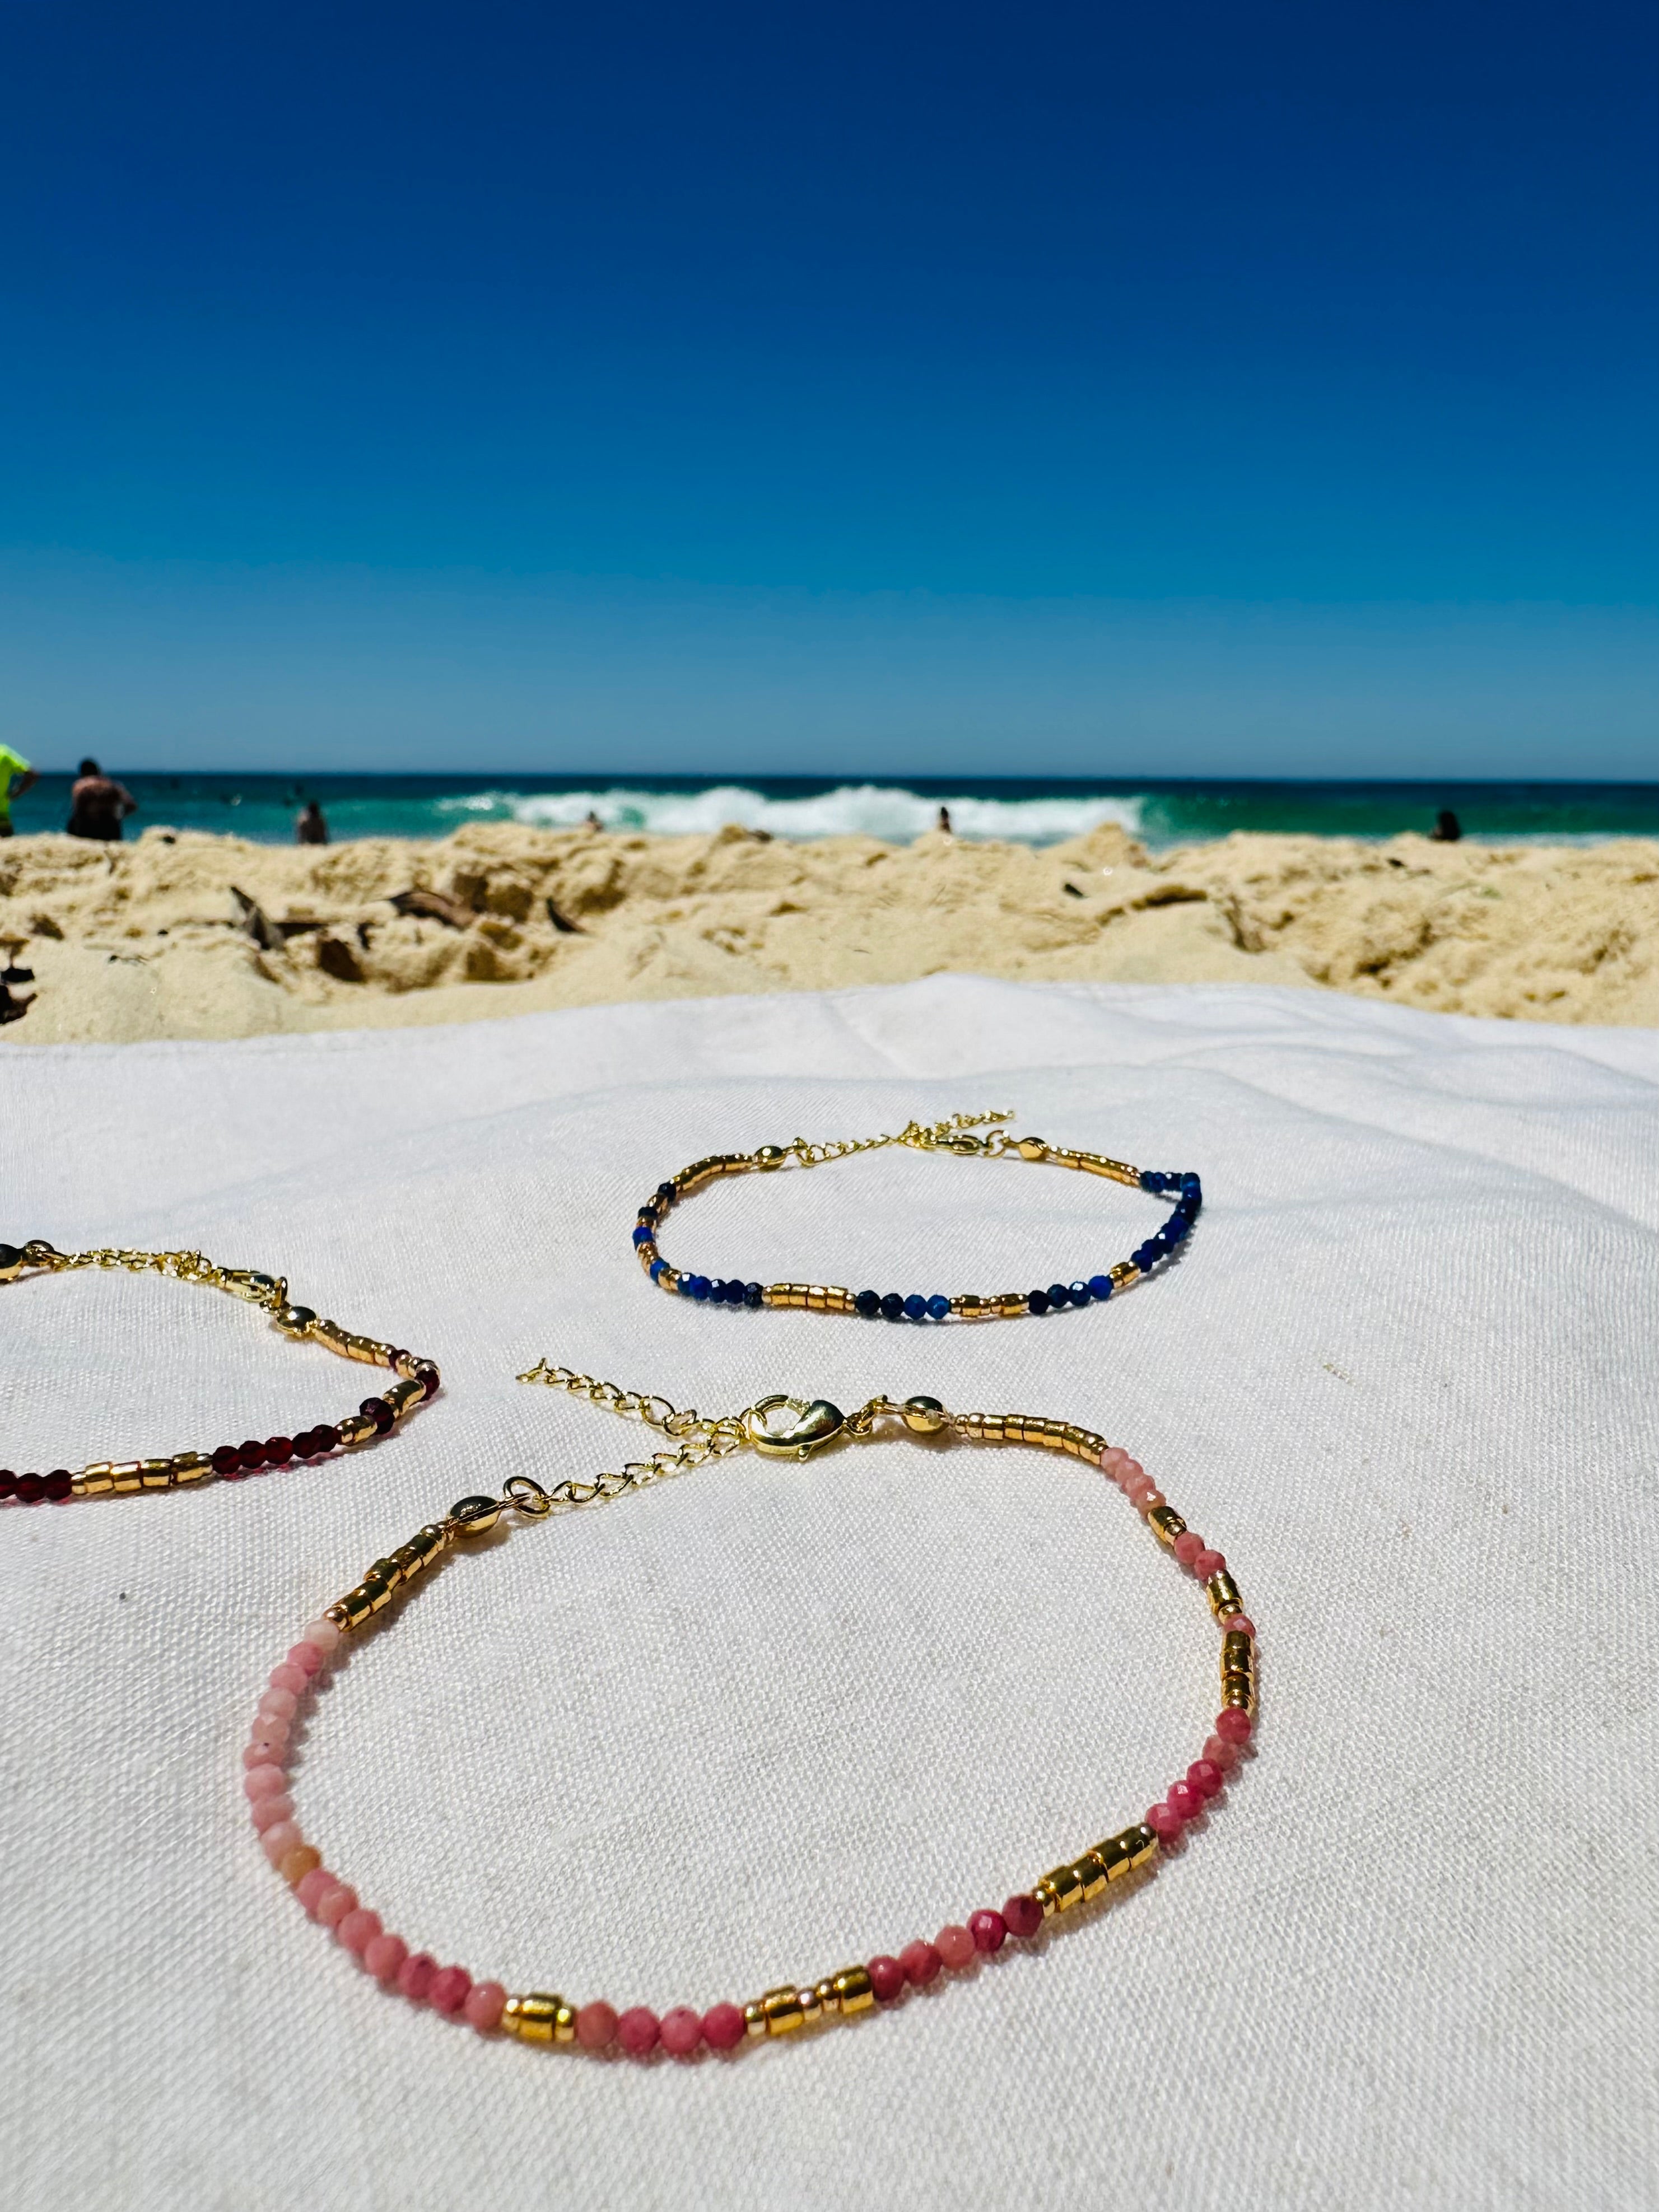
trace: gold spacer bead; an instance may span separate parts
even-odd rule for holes
[[[143,1463],[138,1462],[112,1463],[111,1469],[113,1487],[116,1492],[125,1494],[137,1492],[143,1487]]]
[[[743,2008],[745,2034],[750,2038],[756,2038],[767,2033],[767,2021],[763,2006],[760,2001],[751,2001]]]
[[[1103,1867],[1109,1882],[1120,1879],[1130,1870],[1133,1862],[1132,1850],[1125,1836],[1120,1832],[1095,1847],[1091,1855]]]
[[[114,1487],[113,1463],[108,1462],[94,1462],[88,1465],[72,1475],[72,1489],[76,1495],[103,1494],[112,1492]]]
[[[1045,1141],[1036,1137],[1027,1137],[1018,1139],[1018,1148],[1022,1158],[1026,1161],[1036,1162],[1045,1159],[1049,1149]]]
[[[1115,1289],[1121,1289],[1139,1279],[1139,1270],[1133,1262],[1124,1261],[1115,1264],[1108,1272]]]
[[[211,1464],[204,1455],[196,1451],[186,1451],[174,1455],[172,1462],[173,1480],[175,1486],[185,1486],[210,1480],[213,1474]]]
[[[834,2014],[839,2008],[834,1977],[825,1977],[816,1984],[815,1994],[818,2006],[825,2015]]]
[[[462,1498],[451,1507],[449,1516],[457,1534],[468,1537],[483,1533],[494,1527],[499,1519],[502,1508],[501,1500],[476,1495]]]
[[[1231,1573],[1224,1570],[1210,1578],[1204,1586],[1213,1616],[1219,1620],[1243,1610],[1237,1586]]]
[[[1109,1870],[1097,1853],[1091,1851],[1073,1864],[1072,1872],[1077,1875],[1081,1884],[1084,1901],[1090,1901],[1105,1889],[1109,1878]]]
[[[568,2012],[562,1996],[534,1992],[509,1996],[503,2008],[501,2023],[503,2032],[527,2043],[547,2045],[555,2041],[560,2014]]]
[[[1053,1894],[1057,1910],[1062,1913],[1072,1909],[1082,1901],[1084,1893],[1082,1880],[1076,1868],[1069,1863],[1052,1870],[1043,1877],[1040,1887],[1047,1889]]]
[[[309,1308],[295,1304],[283,1305],[274,1315],[275,1325],[283,1332],[297,1338],[301,1338],[310,1332],[318,1319],[316,1313]]]
[[[916,1395],[907,1400],[900,1410],[906,1427],[915,1433],[933,1433],[944,1429],[949,1418],[940,1401],[930,1396]]]
[[[793,1984],[781,1986],[765,1993],[759,2002],[766,2031],[771,2036],[781,2036],[799,2030],[805,2023],[805,2014],[802,2002],[802,1992]]]
[[[1152,1528],[1161,1544],[1167,1547],[1172,1547],[1177,1537],[1185,1532],[1187,1525],[1182,1516],[1171,1507],[1166,1504],[1155,1507],[1146,1516],[1147,1525]]]
[[[843,2016],[849,2016],[873,2007],[876,2000],[867,1968],[860,1964],[841,1970],[832,1978],[832,1986],[836,2007]]]
[[[1042,1910],[1045,1918],[1052,1917],[1060,1910],[1057,1897],[1052,1885],[1045,1878],[1034,1886],[1033,1893]]]
[[[1159,1839],[1154,1831],[1144,1824],[1138,1824],[1122,1832],[1121,1839],[1131,1848],[1132,1865],[1138,1869],[1157,1856],[1160,1848]]]
[[[170,1457],[145,1459],[140,1464],[142,1487],[148,1490],[159,1490],[173,1486],[173,1464]]]
[[[1224,1632],[1222,1646],[1221,1662],[1224,1672],[1230,1668],[1251,1668],[1255,1662],[1254,1648],[1251,1638],[1243,1631]]]
[[[816,1985],[805,1985],[798,1992],[803,2025],[810,2026],[822,2020],[824,2007]]]

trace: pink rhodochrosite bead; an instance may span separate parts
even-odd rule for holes
[[[1198,1580],[1206,1581],[1224,1571],[1226,1565],[1224,1554],[1206,1547],[1192,1563],[1193,1571]]]
[[[1242,1710],[1231,1708],[1218,1715],[1215,1724],[1216,1734],[1240,1747],[1249,1741],[1253,1732],[1253,1723],[1250,1716]]]
[[[1221,1626],[1224,1632],[1235,1632],[1245,1633],[1255,1640],[1256,1634],[1255,1625],[1249,1617],[1242,1613],[1237,1613],[1224,1620]]]
[[[1204,1759],[1212,1764],[1224,1775],[1237,1763],[1238,1747],[1219,1735],[1212,1734],[1205,1742],[1202,1755]]]
[[[255,1767],[274,1763],[272,1746],[264,1739],[258,1739],[245,1747],[242,1754],[242,1762],[246,1769],[251,1770]]]
[[[471,1977],[466,1970],[458,1966],[450,1966],[442,1968],[434,1975],[428,1993],[428,2002],[434,2009],[451,2017],[460,2009],[471,1987]]]
[[[662,2047],[670,2056],[679,2058],[690,2057],[695,2054],[703,2039],[702,2023],[696,2011],[687,2007],[676,2007],[662,2015],[659,2033]]]
[[[1167,1498],[1162,1491],[1153,1487],[1141,1490],[1135,1493],[1133,1501],[1138,1510],[1144,1516],[1160,1506],[1167,1504]]]
[[[641,2006],[629,2008],[621,2014],[617,2024],[617,2038],[624,2051],[635,2057],[646,2057],[657,2045],[660,2033],[660,2023],[656,2014],[647,2008]]]
[[[285,1661],[272,1669],[269,1680],[270,1689],[288,1691],[296,1697],[306,1689],[308,1679],[304,1670]]]
[[[401,1994],[415,2002],[424,2002],[438,1969],[436,1960],[429,1954],[413,1954],[404,1960],[397,1976],[397,1986]]]
[[[384,1932],[371,1939],[362,1952],[362,1961],[365,1970],[383,1984],[393,1983],[408,1954],[408,1947],[404,1940],[394,1934]]]
[[[498,2028],[507,1993],[503,1984],[494,1981],[473,1984],[462,2008],[462,2014],[467,2024],[482,2034],[491,2034]]]
[[[341,1639],[341,1632],[336,1624],[324,1618],[319,1618],[305,1626],[301,1632],[301,1642],[317,1649],[325,1658],[334,1651]]]
[[[256,1832],[261,1833],[272,1826],[291,1819],[295,1809],[291,1797],[284,1791],[262,1797],[251,1804],[252,1822]]]
[[[1003,1908],[1003,1917],[1011,1934],[1020,1938],[1028,1938],[1036,1935],[1043,1924],[1042,1907],[1033,1894],[1021,1893],[1008,1898]]]
[[[316,1907],[313,1916],[319,1924],[336,1929],[357,1906],[356,1893],[349,1886],[337,1882],[337,1887],[326,1893]]]
[[[1224,1785],[1224,1776],[1219,1766],[1208,1759],[1201,1757],[1188,1766],[1187,1782],[1201,1799],[1208,1800],[1218,1795]]]
[[[319,1648],[307,1642],[300,1642],[291,1648],[287,1656],[286,1664],[295,1667],[307,1680],[316,1674],[323,1664],[324,1654]]]
[[[907,1982],[904,1968],[896,1958],[884,1954],[869,1960],[867,1966],[872,1992],[878,2002],[884,2005],[894,2003],[903,1993]]]
[[[923,1987],[933,1981],[941,1970],[943,1960],[940,1951],[932,1944],[918,1939],[906,1946],[898,1956],[908,1979],[913,1986]]]
[[[1171,1784],[1166,1793],[1167,1801],[1182,1822],[1191,1821],[1202,1809],[1202,1801],[1196,1790],[1184,1779]]]
[[[1102,1452],[1100,1462],[1103,1470],[1115,1481],[1120,1480],[1129,1462],[1129,1455],[1121,1446],[1107,1445]]]
[[[1191,1569],[1206,1548],[1203,1539],[1189,1528],[1176,1537],[1171,1548],[1176,1558],[1182,1565]]]
[[[290,1820],[275,1823],[262,1833],[260,1838],[261,1846],[270,1865],[279,1866],[286,1853],[303,1843],[303,1836],[296,1822]]]
[[[953,1971],[960,1971],[972,1963],[975,1956],[975,1948],[973,1937],[965,1927],[951,1923],[942,1928],[934,1940],[934,1947],[945,1966]]]
[[[296,1898],[309,1915],[315,1917],[315,1908],[320,1899],[337,1885],[337,1877],[325,1867],[319,1867],[306,1876],[295,1888]]]
[[[1162,1841],[1171,1840],[1179,1834],[1182,1825],[1180,1817],[1168,1802],[1159,1802],[1148,1808],[1145,1822]]]
[[[1009,1931],[1004,1915],[994,1910],[983,1909],[971,1914],[968,1924],[969,1933],[975,1950],[981,1954],[994,1954],[1001,1948]]]
[[[383,1931],[379,1913],[360,1906],[346,1913],[336,1929],[337,1939],[345,1949],[360,1955],[374,1938]]]
[[[606,2048],[615,2038],[617,2026],[617,2015],[613,2007],[605,2001],[595,2001],[578,2008],[575,2016],[575,2039],[584,2048],[596,2051]]]
[[[1117,1470],[1117,1479],[1121,1486],[1127,1492],[1148,1480],[1144,1466],[1126,1453]]]
[[[297,1711],[298,1698],[294,1691],[280,1686],[268,1688],[262,1695],[257,1710],[262,1713],[270,1713],[289,1718]]]
[[[701,2025],[703,2039],[714,2051],[727,2051],[735,2048],[744,2038],[745,2026],[742,2010],[734,2003],[720,2002],[704,2013]]]
[[[286,1775],[283,1768],[273,1762],[251,1767],[245,1776],[244,1791],[251,1802],[280,1794],[286,1787]]]

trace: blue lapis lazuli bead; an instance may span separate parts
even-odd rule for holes
[[[1049,1310],[1050,1300],[1047,1292],[1041,1289],[1035,1289],[1028,1294],[1026,1303],[1029,1312],[1038,1315],[1044,1314]]]
[[[650,1226],[641,1224],[635,1228],[632,1235],[632,1240],[636,1247],[652,1241],[654,1231]]]
[[[676,1287],[678,1294],[686,1297],[690,1297],[694,1294],[692,1290],[693,1278],[683,1273],[678,1276]]]
[[[876,1317],[880,1314],[882,1303],[880,1294],[867,1289],[857,1293],[854,1301],[855,1309],[860,1315],[867,1317]]]
[[[712,1284],[710,1279],[704,1275],[697,1274],[691,1277],[690,1288],[692,1297],[700,1301],[708,1301],[712,1291]]]
[[[746,1284],[744,1287],[744,1304],[749,1310],[758,1310],[763,1304],[763,1287],[757,1280]]]
[[[895,1292],[890,1292],[883,1296],[880,1302],[881,1311],[884,1318],[893,1322],[902,1318],[904,1301],[902,1296]]]
[[[1090,1301],[1090,1291],[1087,1283],[1078,1279],[1068,1285],[1070,1303],[1075,1307],[1085,1307]]]
[[[656,1196],[672,1205],[677,1195],[677,1187],[671,1182],[664,1182],[658,1186]]]
[[[1070,1292],[1067,1285],[1055,1283],[1048,1286],[1047,1294],[1050,1308],[1063,1309],[1070,1304]]]
[[[668,1264],[663,1260],[659,1258],[650,1263],[649,1276],[653,1284],[659,1282],[663,1273]]]
[[[935,1321],[942,1321],[949,1316],[951,1308],[949,1297],[936,1293],[927,1301],[927,1311]]]
[[[910,1294],[903,1300],[903,1309],[906,1317],[914,1322],[919,1322],[925,1318],[927,1314],[927,1300],[919,1294]]]
[[[1102,1273],[1089,1279],[1088,1289],[1095,1300],[1103,1301],[1109,1299],[1112,1293],[1113,1286],[1110,1276]]]
[[[1159,1171],[1148,1170],[1142,1172],[1139,1177],[1139,1185],[1142,1189],[1153,1194],[1162,1192],[1166,1185],[1166,1177]]]

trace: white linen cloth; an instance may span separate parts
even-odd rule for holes
[[[1656,1465],[1659,1461],[1659,1036],[1442,1018],[1308,991],[1018,985],[939,977],[894,990],[595,1009],[445,1030],[0,1053],[1,1237],[178,1247],[285,1273],[305,1302],[439,1359],[447,1387],[397,1437],[335,1463],[186,1493],[0,1510],[5,2195],[20,2208],[729,2206],[1629,2207],[1659,2202]],[[854,1406],[877,1391],[1077,1419],[1127,1444],[1235,1569],[1264,1655],[1260,1751],[1225,1803],[1143,1887],[890,2014],[697,2065],[610,2063],[495,2043],[380,1992],[286,1894],[247,1826],[238,1757],[263,1680],[306,1620],[459,1494],[618,1465],[652,1441],[610,1414],[513,1379],[539,1353],[717,1413],[779,1389]],[[902,1441],[779,1464],[746,1455],[457,1558],[340,1672],[310,1728],[295,1788],[301,1822],[391,1927],[480,1977],[624,2003],[738,2001],[936,1933],[1135,1818],[1198,1753],[1216,1707],[1217,1634],[1195,1590],[1105,1480],[1043,1454]],[[1180,1262],[1107,1308],[975,1328],[709,1310],[652,1291],[630,1255],[635,1203],[706,1151],[861,1133],[992,1104],[1018,1107],[1021,1130],[1204,1176],[1206,1210]],[[1156,1201],[1088,1177],[897,1152],[708,1189],[671,1218],[664,1249],[709,1273],[981,1292],[1089,1273],[1125,1255],[1162,1215]],[[158,1279],[88,1273],[5,1287],[3,1461],[21,1470],[293,1431],[355,1407],[373,1374],[279,1339],[251,1308]]]

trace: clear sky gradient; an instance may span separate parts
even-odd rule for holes
[[[1656,28],[1649,5],[1113,6],[549,6],[122,7],[19,0],[1,27],[0,734],[52,766],[88,746],[129,766],[807,772],[1659,775],[1659,287],[1656,281]]]

